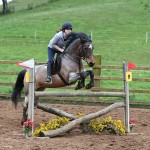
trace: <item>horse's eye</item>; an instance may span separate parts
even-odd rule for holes
[[[88,50],[88,47],[83,48],[86,50]]]

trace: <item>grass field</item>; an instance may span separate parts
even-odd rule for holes
[[[116,0],[75,0],[77,1],[69,0],[25,0],[14,0],[8,4],[15,7],[15,12],[4,15],[0,15],[0,60],[10,60],[23,61],[34,57],[36,61],[47,61],[47,46],[51,38],[61,26],[63,22],[68,21],[72,22],[75,31],[80,32],[85,32],[90,35],[91,33],[95,49],[93,53],[102,55],[102,64],[113,65],[121,65],[123,61],[129,61],[134,63],[138,66],[150,66],[149,56],[150,58],[150,42],[149,38],[150,32],[150,16],[149,18],[150,10],[150,0],[126,0],[122,1]],[[147,83],[139,83],[133,82],[130,86],[132,88],[149,89],[150,85]],[[0,65],[0,70],[21,70],[12,64],[12,66]],[[145,72],[136,72],[134,76],[149,77],[150,71]],[[119,84],[114,82],[111,83],[107,82],[102,82],[103,87],[119,86]],[[103,75],[116,75],[116,73],[104,71]],[[0,80],[7,80],[8,77],[0,77]],[[146,39],[146,32],[148,36]],[[146,99],[150,97],[149,94]],[[8,80],[14,80],[13,78]],[[28,9],[29,7],[33,9]]]

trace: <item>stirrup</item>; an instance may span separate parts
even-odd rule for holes
[[[51,77],[47,77],[46,81],[44,82],[46,83],[50,83],[51,85],[52,81],[52,78]]]

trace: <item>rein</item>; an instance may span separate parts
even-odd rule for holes
[[[78,64],[79,64],[80,60],[81,62],[81,57],[78,56],[74,54],[66,53],[65,51],[64,55],[68,57],[69,59]]]
[[[67,57],[71,60],[77,63],[82,59],[84,60],[85,58],[85,54],[83,50],[83,45],[85,44],[81,42],[82,45],[80,50],[81,56],[80,56],[73,54],[70,53],[65,51],[64,52],[63,54],[68,54],[68,55]],[[71,56],[73,57],[68,57]],[[76,58],[74,59],[71,58]],[[77,60],[77,61],[76,62],[76,60]]]

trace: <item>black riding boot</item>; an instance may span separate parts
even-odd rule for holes
[[[52,66],[50,62],[48,62],[47,67],[47,78],[45,82],[46,83],[52,83],[51,72],[51,66]]]

